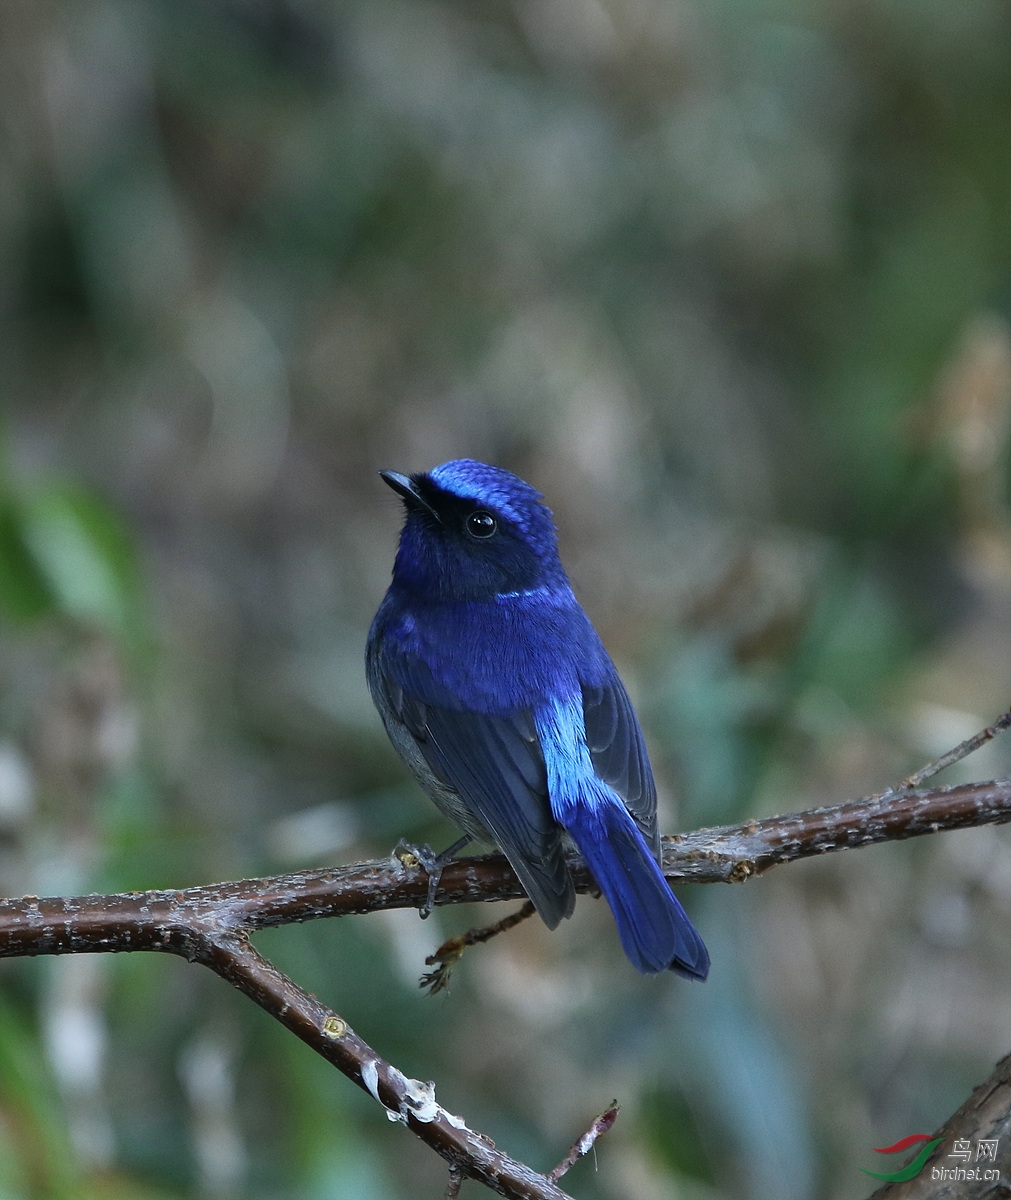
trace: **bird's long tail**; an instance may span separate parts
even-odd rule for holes
[[[569,805],[558,815],[586,861],[592,875],[611,908],[626,956],[641,973],[656,973],[668,968],[691,979],[705,980],[711,963],[704,943],[666,881],[646,841],[618,796],[605,784],[596,779],[593,795],[580,797],[582,802]]]

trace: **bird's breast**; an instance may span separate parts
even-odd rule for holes
[[[500,715],[535,706],[548,698],[574,694],[583,682],[592,682],[603,671],[606,655],[591,624],[574,599],[566,603],[564,598],[520,594],[487,601],[428,604],[395,603],[390,611],[384,640],[397,649],[392,661],[400,685],[427,703]]]

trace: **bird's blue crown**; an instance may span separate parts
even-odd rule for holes
[[[528,536],[547,541],[553,551],[556,545],[555,530],[552,514],[543,501],[541,493],[516,475],[504,469],[470,459],[457,459],[445,463],[428,472],[428,478],[446,493],[493,509]]]

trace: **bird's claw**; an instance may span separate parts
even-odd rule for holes
[[[405,866],[411,868],[418,866],[425,870],[428,878],[428,887],[425,901],[419,909],[419,916],[424,920],[430,916],[435,906],[435,899],[445,862],[443,856],[436,854],[428,844],[419,846],[400,839],[394,849],[393,856]]]
[[[441,878],[443,864],[439,864],[434,870],[428,872],[428,888],[425,902],[419,910],[419,917],[423,920],[427,919],[434,910],[436,894]]]

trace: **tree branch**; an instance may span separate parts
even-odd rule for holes
[[[976,826],[1011,822],[1011,779],[886,793],[838,805],[664,838],[664,868],[668,878],[699,882],[738,882],[779,864],[836,851]]]
[[[382,1104],[391,1120],[404,1124],[448,1162],[454,1174],[478,1180],[502,1196],[523,1200],[567,1200],[568,1195],[549,1178],[500,1152],[490,1138],[468,1128],[464,1121],[437,1104],[434,1083],[409,1079],[383,1059],[338,1016],[284,975],[252,947],[244,932],[208,931],[200,941],[192,960],[203,963],[241,991]]]
[[[595,1118],[588,1129],[572,1146],[560,1163],[548,1174],[548,1178],[556,1182],[578,1161],[593,1149],[598,1139],[611,1129],[617,1118],[620,1108],[617,1100],[613,1100],[607,1108]]]
[[[487,1139],[436,1103],[434,1085],[410,1079],[384,1060],[337,1015],[272,966],[250,945],[247,934],[259,929],[323,917],[358,914],[389,908],[419,907],[426,901],[428,885],[424,868],[392,857],[357,865],[171,891],[43,899],[31,896],[0,902],[0,957],[91,952],[153,951],[171,953],[205,965],[247,995],[382,1104],[392,1120],[401,1121],[449,1163],[453,1177],[477,1179],[501,1195],[519,1200],[562,1200],[567,1195],[551,1180],[503,1154]],[[992,782],[894,792],[830,807],[664,838],[664,870],[670,879],[697,882],[741,882],[780,863],[833,851],[949,830],[1011,821],[1011,779]],[[444,869],[436,897],[437,904],[514,899],[525,895],[501,854],[453,861]],[[593,883],[580,861],[571,862],[578,891],[590,891]]]
[[[348,866],[168,891],[42,899],[33,896],[0,901],[0,957],[66,953],[162,950],[191,957],[189,943],[200,924],[210,919],[223,931],[249,931],[325,917],[352,915],[393,908],[420,907],[428,894],[425,869],[391,857]],[[778,864],[835,851],[962,828],[1011,822],[1011,778],[994,781],[904,792],[664,838],[664,872],[672,880],[698,883],[741,882]],[[509,900],[526,896],[503,855],[493,854],[456,860],[445,867],[435,899],[438,905]],[[592,891],[592,881],[579,859],[571,863],[578,891]]]

